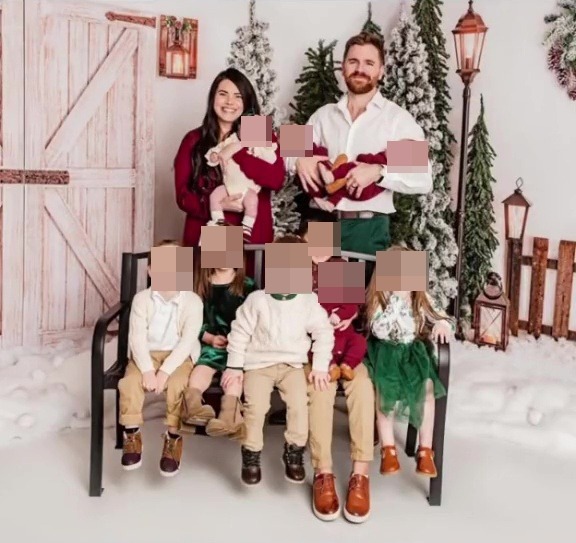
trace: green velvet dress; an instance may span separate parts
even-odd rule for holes
[[[231,324],[235,318],[236,311],[250,293],[257,290],[255,283],[251,278],[246,277],[244,285],[244,296],[237,296],[231,293],[228,284],[218,285],[212,285],[212,291],[210,297],[204,301],[204,308],[203,325],[199,336],[201,343],[201,353],[196,363],[198,365],[206,365],[218,371],[224,371],[227,363],[227,352],[226,348],[217,348],[202,342],[202,337],[205,332],[215,335],[227,336],[230,331]]]

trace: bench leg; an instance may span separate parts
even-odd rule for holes
[[[407,433],[405,449],[406,454],[410,457],[414,457],[416,452],[417,429],[412,425],[408,423],[408,428]]]
[[[120,406],[119,404],[120,400],[120,396],[119,391],[120,390],[116,389],[116,442],[115,449],[123,449],[123,426],[119,424]]]
[[[103,460],[103,443],[104,393],[103,389],[97,390],[92,389],[92,394],[91,432],[90,469],[90,480],[89,497],[100,497],[103,491],[102,484]]]
[[[440,506],[442,497],[443,458],[443,454],[445,433],[445,427],[447,404],[447,397],[436,399],[435,412],[435,421],[433,437],[433,448],[435,456],[435,462],[437,470],[437,477],[430,480],[430,494],[428,499],[430,506]]]

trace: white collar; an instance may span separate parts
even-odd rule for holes
[[[151,290],[151,295],[152,299],[155,299],[165,304],[167,304],[171,303],[177,305],[178,305],[182,296],[182,291],[179,291],[174,297],[169,300],[167,300],[157,291]]]
[[[383,109],[385,106],[387,101],[384,97],[379,90],[374,94],[372,99],[368,103],[366,109],[372,106],[378,107],[379,109]],[[337,107],[345,114],[349,115],[348,107],[348,103],[350,95],[350,92],[346,92],[342,97],[337,103]]]

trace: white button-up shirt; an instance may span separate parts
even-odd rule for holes
[[[407,140],[426,141],[425,134],[410,113],[377,92],[364,110],[353,122],[348,107],[348,93],[337,104],[327,104],[316,111],[306,123],[313,126],[313,140],[315,144],[327,148],[330,160],[334,161],[339,154],[345,153],[351,162],[360,154],[376,154],[386,149],[389,141]],[[383,179],[377,184],[386,190],[370,200],[356,201],[344,198],[336,205],[336,210],[349,211],[370,211],[382,213],[395,213],[393,202],[393,191],[408,194],[424,194],[429,192],[433,185],[431,164],[429,160],[427,173],[390,173],[383,168]],[[286,158],[286,167],[294,174],[296,158]]]
[[[148,345],[150,351],[173,351],[181,339],[178,330],[178,314],[179,304],[181,297],[179,292],[173,299],[167,300],[158,292],[152,290],[152,299],[154,304],[154,308],[148,331]]]

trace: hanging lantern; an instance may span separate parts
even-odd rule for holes
[[[493,346],[496,350],[506,350],[509,338],[509,312],[510,302],[503,292],[501,275],[491,271],[487,276],[487,280],[482,292],[476,299],[474,305],[474,341],[478,346],[485,345]]]
[[[189,19],[178,20],[174,17],[170,16],[161,16],[161,30],[159,60],[159,74],[167,78],[184,79],[196,78],[196,66],[197,28],[197,20]]]
[[[505,236],[506,240],[523,240],[526,226],[529,208],[533,205],[524,197],[521,188],[523,184],[523,180],[521,177],[516,180],[516,188],[513,194],[503,200],[505,216]]]

